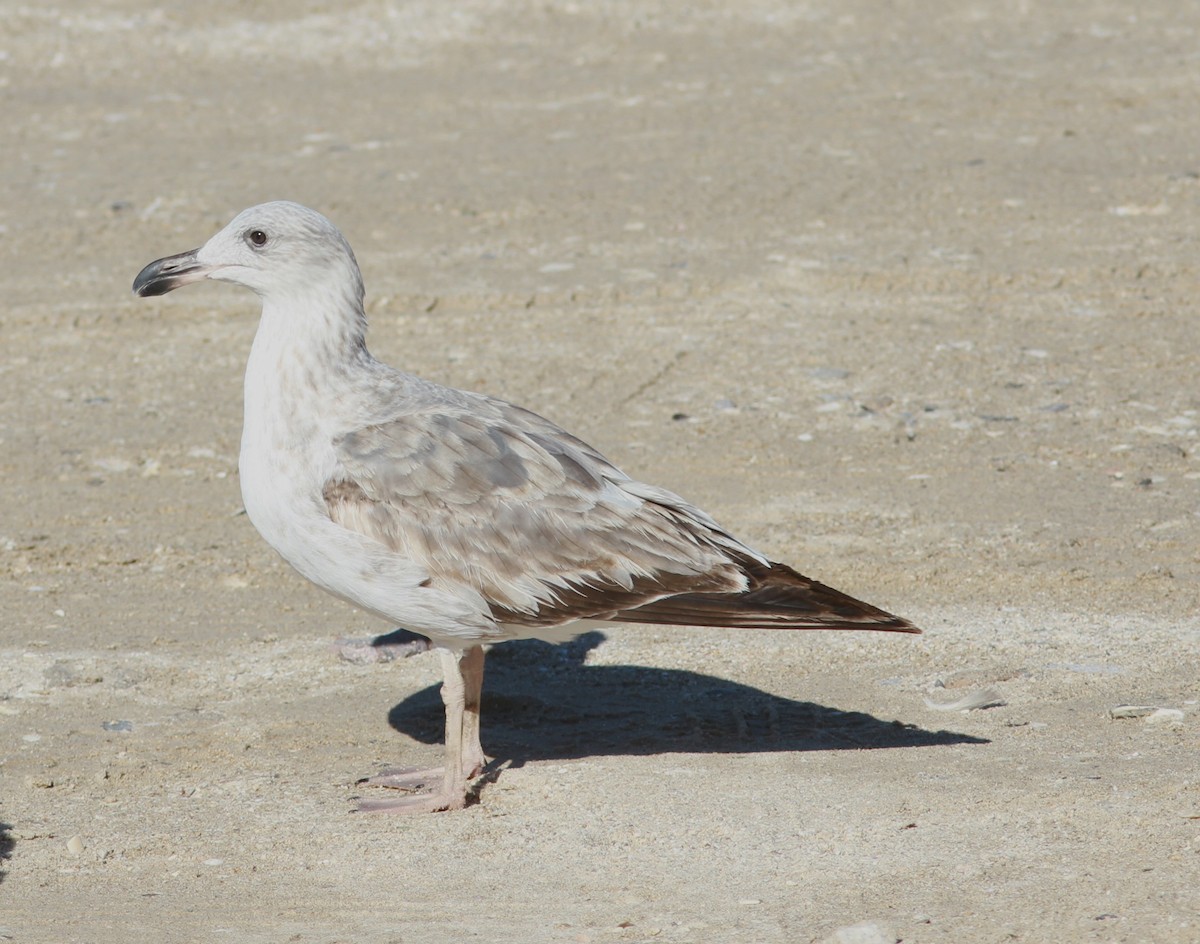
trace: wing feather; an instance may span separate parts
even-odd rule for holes
[[[434,583],[467,584],[484,596],[497,622],[550,627],[578,618],[602,618],[681,592],[737,592],[747,581],[731,554],[755,555],[676,495],[633,482],[590,447],[530,412],[482,397],[468,409],[442,404],[353,431],[334,442],[338,463],[323,492],[329,515],[339,524],[369,536],[427,568]]]

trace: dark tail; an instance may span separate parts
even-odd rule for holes
[[[804,576],[784,564],[772,563],[767,566],[748,561],[746,571],[750,584],[747,590],[736,593],[684,593],[663,598],[613,615],[611,619],[633,622],[756,629],[845,629],[921,633],[919,629],[909,622]]]

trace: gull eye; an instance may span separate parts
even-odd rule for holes
[[[266,245],[268,238],[267,234],[262,229],[253,229],[246,232],[245,237],[248,244],[255,248],[261,248]]]

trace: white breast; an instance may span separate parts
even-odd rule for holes
[[[262,371],[253,351],[247,369],[244,425],[239,463],[241,490],[248,518],[269,544],[303,576],[330,593],[384,619],[429,636],[440,644],[455,649],[489,638],[504,638],[507,634],[492,621],[483,598],[466,587],[433,587],[425,568],[361,534],[342,527],[330,519],[322,490],[337,467],[332,443],[338,431],[322,428],[318,408],[301,409],[293,390],[287,398],[267,386],[281,375]],[[279,406],[285,402],[291,409],[285,416]]]

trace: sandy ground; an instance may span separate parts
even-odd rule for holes
[[[808,942],[857,933],[861,942],[1200,942],[1200,428],[1196,312],[1200,187],[1200,10],[1171,2],[876,4],[860,2],[350,3],[175,4],[110,0],[79,5],[0,4],[0,289],[0,869],[0,939],[24,942]],[[345,229],[365,271],[376,354],[419,374],[518,400],[583,435],[636,475],[680,491],[772,556],[922,624],[923,638],[621,628],[566,645],[509,644],[491,652],[483,738],[499,769],[466,812],[418,818],[351,815],[357,779],[388,763],[434,761],[439,754],[436,658],[354,665],[335,656],[332,641],[389,629],[308,587],[272,554],[239,511],[240,372],[258,317],[254,297],[220,285],[137,301],[128,286],[145,261],[201,243],[243,206],[282,196],[317,206]],[[967,713],[928,707],[991,687],[1005,705]],[[1122,703],[1169,709],[1151,718],[1110,719]]]

